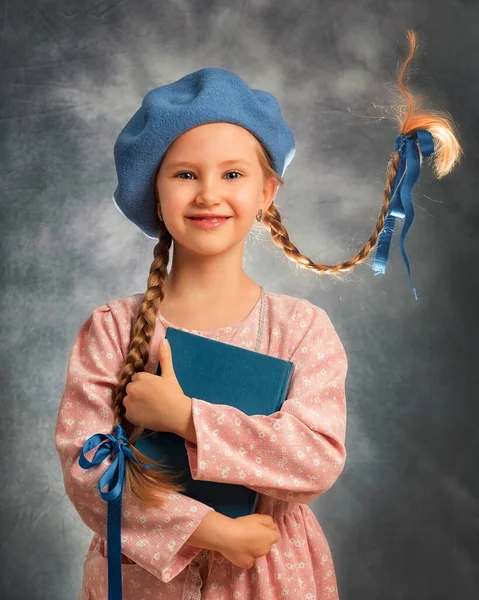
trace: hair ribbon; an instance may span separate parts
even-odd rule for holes
[[[372,266],[375,275],[384,274],[386,270],[390,246],[395,224],[395,217],[404,219],[400,240],[400,249],[407,268],[409,278],[416,300],[418,300],[417,293],[412,281],[409,263],[404,244],[406,236],[414,220],[414,210],[411,192],[420,174],[421,160],[419,151],[424,158],[431,156],[434,152],[434,142],[432,134],[425,130],[418,130],[408,135],[404,134],[397,137],[396,142],[396,149],[399,153],[400,161],[397,173],[394,182],[390,203],[383,230],[379,236],[374,264]]]
[[[114,459],[109,467],[99,480],[98,487],[102,499],[108,502],[107,535],[108,561],[108,600],[121,600],[122,594],[121,547],[121,513],[122,497],[125,473],[125,458],[131,459],[147,468],[154,468],[142,463],[135,458],[130,448],[126,433],[121,425],[117,424],[114,429],[114,434],[108,434],[98,433],[91,436],[84,444],[78,460],[80,466],[85,469],[99,464],[113,453]],[[87,460],[84,454],[98,446],[92,461]],[[108,492],[103,492],[102,488],[108,483]],[[107,440],[104,444],[100,443]]]

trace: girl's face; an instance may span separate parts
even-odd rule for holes
[[[277,183],[271,178],[265,179],[258,159],[256,138],[244,128],[234,124],[221,122],[201,125],[187,131],[175,140],[165,154],[156,181],[160,205],[158,209],[168,230],[177,244],[197,253],[212,255],[244,242],[255,221],[255,217],[261,207],[265,212],[273,200]],[[200,213],[211,213],[230,217],[217,229],[204,229],[198,226],[189,218]]]

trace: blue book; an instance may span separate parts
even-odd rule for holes
[[[211,403],[234,406],[248,415],[269,415],[279,411],[287,395],[294,370],[295,363],[174,328],[168,327],[165,336],[170,343],[175,373],[185,394]],[[168,471],[179,475],[179,480],[186,488],[185,494],[213,508],[217,511],[231,518],[249,515],[255,512],[259,494],[253,490],[241,485],[204,481],[197,481],[192,478],[184,438],[169,432],[154,432],[146,430],[134,446],[149,458],[162,462]],[[156,374],[161,375],[160,362]]]

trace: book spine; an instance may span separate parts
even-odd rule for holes
[[[280,388],[279,393],[279,406],[278,410],[280,410],[282,404],[286,400],[291,382],[292,377],[294,370],[294,363],[289,361],[285,366],[283,373],[283,384]]]

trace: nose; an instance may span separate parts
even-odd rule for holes
[[[214,174],[205,177],[199,182],[199,186],[196,201],[206,206],[212,206],[220,202],[220,195],[218,187],[218,184],[215,180]]]

